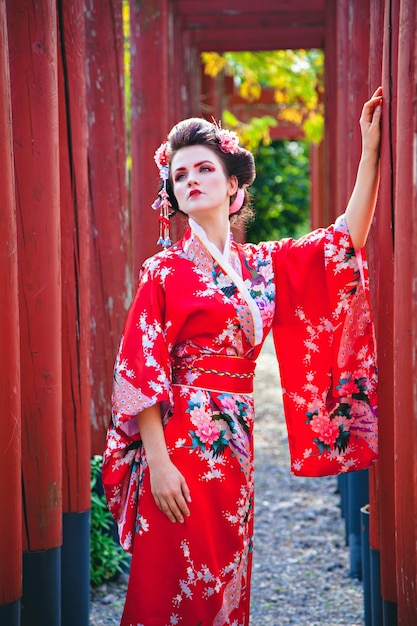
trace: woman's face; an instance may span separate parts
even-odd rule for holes
[[[235,176],[229,178],[225,172],[223,163],[213,150],[203,145],[182,147],[174,156],[171,163],[171,174],[174,193],[181,211],[194,218],[202,218],[224,212],[228,215],[231,196],[237,191],[238,182]]]

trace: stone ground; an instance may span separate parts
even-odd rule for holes
[[[362,584],[349,576],[349,555],[346,547],[344,522],[340,514],[340,499],[337,493],[337,481],[335,477],[317,478],[303,478],[291,476],[289,469],[289,457],[277,369],[271,338],[268,338],[258,362],[255,393],[256,408],[255,450],[255,542],[252,590],[251,626],[364,626]],[[90,621],[91,626],[110,626],[119,624],[126,590],[126,575],[117,580],[92,591]]]

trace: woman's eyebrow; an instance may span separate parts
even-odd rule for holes
[[[215,166],[214,162],[208,159],[205,159],[197,163],[195,163],[193,167],[198,167],[204,164],[204,163],[208,163],[214,166]],[[188,169],[184,166],[180,166],[174,170],[173,174],[176,174],[178,171],[182,171]]]

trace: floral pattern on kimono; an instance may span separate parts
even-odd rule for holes
[[[375,342],[369,302],[369,289],[367,267],[362,251],[355,253],[343,218],[339,218],[334,228],[340,235],[336,245],[331,231],[316,231],[298,241],[289,241],[284,244],[281,255],[276,256],[277,291],[276,314],[273,326],[274,341],[279,362],[293,473],[306,476],[330,475],[366,468],[377,459],[377,375]],[[323,241],[324,263],[321,248],[315,245],[317,241]]]
[[[365,467],[376,459],[375,405],[376,376],[374,346],[367,297],[366,264],[362,266],[364,281],[360,279],[358,264],[343,217],[334,226],[314,232],[301,240],[239,245],[230,240],[224,255],[212,246],[194,224],[179,243],[147,260],[141,274],[138,289],[124,328],[115,367],[112,416],[103,461],[103,482],[110,509],[118,524],[121,543],[126,550],[133,553],[130,578],[122,626],[205,625],[248,625],[253,538],[253,429],[254,409],[250,381],[263,342],[272,327],[281,371],[293,472],[308,474],[334,473]],[[171,459],[185,477],[191,492],[190,515],[183,524],[172,524],[156,506],[151,493],[146,455],[139,436],[140,411],[161,402],[165,438]]]

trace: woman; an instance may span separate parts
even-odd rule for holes
[[[163,180],[159,200],[162,244],[169,245],[167,214],[178,209],[188,216],[190,226],[181,241],[144,262],[137,292],[126,322],[115,367],[112,422],[109,429],[103,465],[103,480],[110,509],[118,523],[122,545],[132,553],[131,573],[121,626],[194,626],[248,625],[253,537],[253,374],[263,341],[272,327],[281,374],[293,472],[306,475],[328,474],[365,468],[376,459],[376,372],[372,328],[367,300],[366,267],[358,251],[365,245],[375,206],[379,173],[380,122],[382,91],[380,87],[364,106],[360,122],[363,146],[356,184],[345,213],[332,227],[316,231],[299,240],[238,245],[230,237],[229,216],[246,210],[248,187],[256,176],[252,155],[238,146],[237,136],[201,119],[188,119],[176,125],[155,156]]]

